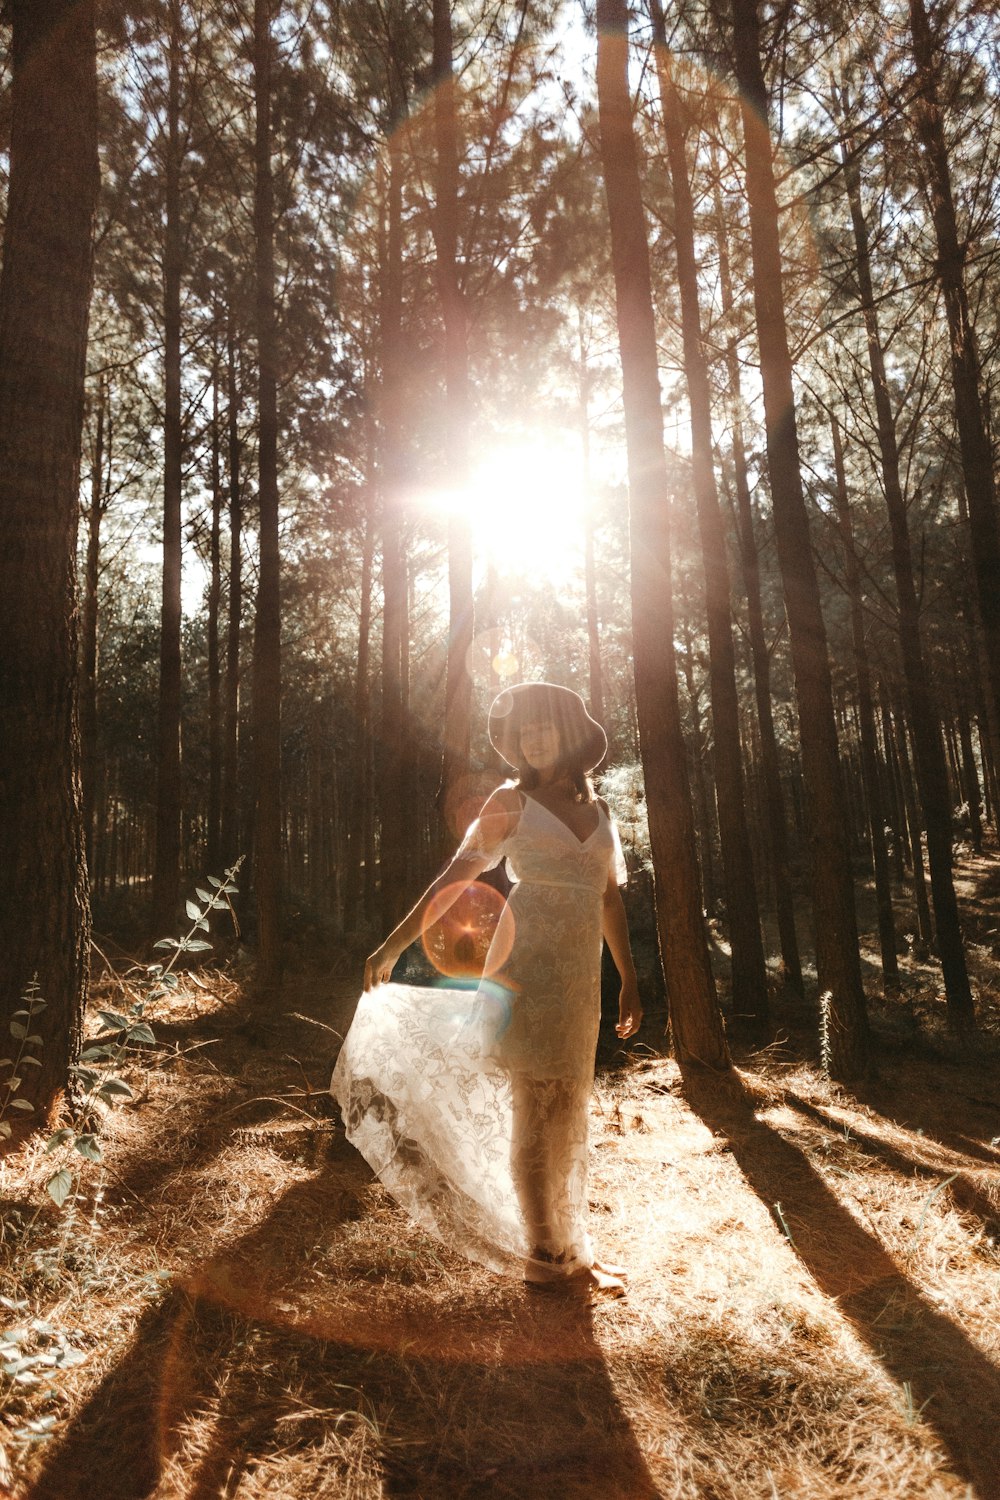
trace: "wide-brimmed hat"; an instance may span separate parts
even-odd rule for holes
[[[557,684],[541,681],[520,683],[503,690],[494,701],[489,712],[488,731],[491,742],[502,758],[517,770],[523,765],[519,752],[520,726],[531,716],[549,717],[560,734],[560,760],[569,759],[577,761],[585,772],[597,767],[607,753],[608,744],[605,730],[588,712],[581,696],[573,690]]]

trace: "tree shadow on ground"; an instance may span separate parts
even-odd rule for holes
[[[907,1152],[869,1132],[863,1131],[852,1121],[850,1128],[850,1139],[869,1156],[881,1161],[904,1176],[920,1176],[933,1183],[940,1183],[943,1177],[949,1177],[948,1192],[956,1207],[977,1217],[985,1230],[994,1234],[1000,1233],[1000,1198],[996,1202],[961,1171],[950,1163],[929,1161],[915,1150]],[[802,1098],[792,1090],[784,1095],[785,1102],[798,1112],[832,1133],[840,1133],[844,1123],[824,1109]],[[929,1146],[935,1144],[925,1138]]]
[[[857,1089],[858,1099],[873,1107],[884,1118],[905,1129],[920,1131],[961,1153],[975,1157],[993,1167],[1000,1166],[1000,1150],[992,1143],[1000,1129],[1000,1107],[995,1078],[987,1079],[985,1068],[966,1065],[960,1069],[942,1060],[908,1059],[906,1095],[901,1095],[898,1079],[877,1081]],[[967,1092],[980,1087],[992,1096]],[[959,1128],[958,1109],[960,1103],[963,1128]]]
[[[274,1462],[293,1465],[296,1493],[336,1495],[368,1474],[372,1493],[406,1497],[549,1496],[640,1500],[657,1494],[606,1368],[587,1302],[570,1297],[526,1294],[519,1284],[463,1269],[453,1275],[426,1242],[359,1239],[356,1249],[344,1228],[359,1217],[368,1170],[344,1144],[323,1170],[287,1190],[261,1225],[231,1242],[143,1318],[126,1355],[107,1375],[51,1451],[31,1500],[146,1500],[156,1494],[182,1492],[191,1500],[233,1495],[245,1474]]]
[[[877,1239],[860,1226],[821,1179],[801,1150],[755,1116],[754,1103],[738,1080],[684,1068],[683,1091],[690,1106],[714,1134],[726,1136],[742,1174],[767,1208],[822,1292],[829,1297],[894,1380],[908,1389],[914,1409],[941,1440],[955,1469],[984,1500],[995,1497],[1000,1448],[1000,1371],[951,1319],[937,1311],[901,1271]]]

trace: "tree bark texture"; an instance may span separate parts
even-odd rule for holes
[[[702,910],[693,818],[678,698],[671,582],[669,496],[647,239],[627,72],[628,28],[625,0],[599,0],[597,72],[602,163],[610,224],[628,453],[634,675],[641,752],[648,808],[658,932],[675,1047],[679,1058],[725,1069],[730,1061],[717,1002]]]
[[[220,376],[218,352],[216,348],[213,361],[212,380],[211,466],[211,512],[209,542],[209,584],[207,606],[208,745],[209,751],[209,780],[206,822],[206,866],[216,872],[220,863],[223,729],[222,720],[222,674],[220,644],[221,570],[221,538],[223,499],[219,386]]]
[[[160,936],[174,932],[180,889],[181,827],[181,679],[182,469],[183,429],[181,402],[181,282],[183,257],[180,184],[182,150],[180,120],[181,102],[182,0],[170,0],[167,46],[168,85],[164,173],[165,183],[165,209],[163,255],[164,376],[164,448],[163,533],[157,750],[156,843],[153,888],[153,922]]]
[[[898,446],[878,321],[870,262],[869,237],[861,196],[860,165],[855,157],[845,161],[845,177],[854,233],[858,286],[865,326],[876,415],[883,484],[890,527],[892,561],[899,615],[899,637],[919,787],[927,835],[928,860],[938,948],[944,978],[949,1022],[961,1031],[972,1023],[973,1007],[953,878],[951,804],[939,714],[922,645],[919,606],[914,579],[907,510],[901,482]]]
[[[778,212],[766,89],[761,61],[757,0],[733,0],[732,13],[735,62],[744,134],[756,321],[760,353],[768,462],[777,549],[783,589],[799,715],[803,773],[807,793],[817,970],[820,992],[829,994],[831,1070],[842,1081],[866,1075],[870,1065],[869,1027],[862,981],[842,775],[839,761],[827,644],[801,478],[792,371],[785,318]]]
[[[281,937],[282,851],[281,844],[281,685],[279,505],[277,465],[277,339],[275,299],[273,178],[271,158],[272,23],[271,0],[254,0],[255,135],[254,221],[256,317],[258,350],[259,492],[259,571],[253,655],[254,870],[258,924],[258,983],[263,994],[273,990],[281,980]]]
[[[93,882],[95,873],[95,864],[98,762],[98,592],[100,572],[101,527],[107,507],[104,477],[106,448],[110,448],[110,401],[107,379],[102,376],[98,381],[95,437],[93,448],[85,564],[80,657],[80,701],[81,759],[84,823],[88,870]]]
[[[710,383],[702,336],[695,240],[695,217],[686,156],[683,108],[667,48],[660,0],[650,0],[662,112],[673,195],[673,225],[681,308],[684,361],[692,434],[692,475],[705,580],[705,602],[709,643],[709,680],[714,738],[715,786],[731,957],[733,1013],[749,1021],[759,1040],[769,1033],[768,992],[755,877],[747,818],[732,626],[730,583],[725,530],[715,478]]]
[[[460,492],[468,482],[469,375],[466,308],[458,270],[459,138],[450,0],[433,0],[433,45],[434,127],[436,154],[434,231],[437,281],[444,331],[446,396],[445,456],[448,485]],[[452,804],[461,793],[469,770],[472,681],[469,668],[474,629],[471,530],[463,509],[457,506],[450,517],[448,551],[449,612],[444,739],[439,803],[445,847],[454,848],[454,830],[450,827]]]
[[[19,1097],[34,1102],[36,1124],[67,1086],[69,1065],[79,1045],[88,972],[90,928],[82,812],[77,691],[76,549],[85,361],[92,266],[92,229],[98,190],[96,43],[92,0],[11,0],[6,14],[12,23],[10,173],[0,292],[0,566],[0,917],[0,1024],[8,1044],[8,1022],[34,978],[47,1007],[31,1019],[28,1033],[42,1038],[28,1049],[42,1067],[25,1069]]]
[[[226,346],[227,380],[228,518],[229,526],[228,599],[224,696],[220,861],[225,869],[231,867],[239,853],[240,823],[239,731],[242,601],[242,509],[241,442],[239,428],[240,400],[238,373],[238,356],[231,296],[227,313],[227,337]]]
[[[405,760],[408,752],[404,731],[402,663],[407,605],[407,581],[401,511],[405,477],[405,454],[403,426],[402,290],[403,272],[402,201],[403,166],[398,138],[389,136],[385,231],[382,243],[380,313],[382,382],[379,422],[381,457],[382,522],[381,533],[383,609],[380,738],[377,757],[380,819],[379,865],[383,923],[388,931],[401,917],[405,898],[406,833]]]

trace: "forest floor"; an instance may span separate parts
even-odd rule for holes
[[[907,958],[904,998],[873,1006],[880,1044],[880,1079],[851,1094],[824,1078],[802,1017],[779,1011],[785,1041],[741,1054],[731,1080],[682,1071],[661,1052],[663,1017],[650,1017],[633,1051],[603,1053],[593,1107],[592,1212],[599,1253],[630,1268],[630,1296],[619,1302],[537,1294],[468,1264],[412,1228],[344,1138],[325,1085],[356,996],[354,972],[295,974],[268,1015],[252,1009],[234,972],[199,970],[149,1010],[156,1039],[126,1070],[136,1097],[108,1114],[101,1128],[104,1162],[82,1163],[81,1190],[60,1212],[43,1191],[52,1160],[35,1137],[0,1162],[6,1376],[0,1379],[0,1490],[23,1500],[206,1500],[210,1497],[477,1497],[717,1500],[891,1500],[1000,1495],[1000,974],[995,928],[1000,859],[966,860],[962,890],[986,1032],[979,1057],[962,1057],[946,1038],[933,971]],[[117,978],[96,981],[93,1006],[123,1005]]]

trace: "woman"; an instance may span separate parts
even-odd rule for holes
[[[364,994],[334,1071],[330,1089],[341,1105],[348,1135],[413,1219],[446,1242],[499,1271],[519,1268],[530,1286],[584,1285],[616,1296],[625,1294],[620,1270],[595,1260],[586,1224],[588,1115],[600,1014],[601,939],[607,941],[622,980],[617,1033],[623,1040],[637,1032],[642,1013],[619,886],[625,877],[621,848],[608,808],[594,793],[588,774],[606,754],[607,738],[576,693],[552,683],[525,683],[500,693],[489,713],[491,743],[518,775],[490,796],[449,866],[365,964]],[[508,957],[497,948],[509,942],[509,924],[499,923],[478,991],[386,984],[400,955],[422,932],[431,905],[436,920],[476,877],[505,857],[516,881],[507,903],[514,934]]]

